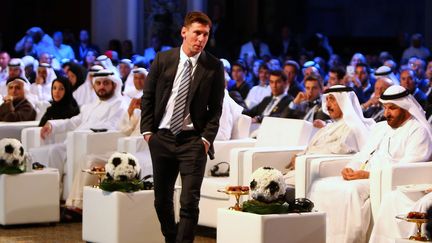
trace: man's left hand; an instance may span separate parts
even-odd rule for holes
[[[208,145],[204,140],[203,142],[205,150],[206,155],[208,151],[210,146],[209,147],[209,143]]]
[[[356,170],[358,171],[354,171],[347,173],[343,176],[345,180],[351,180],[364,179],[368,179],[369,177],[369,173],[368,171],[360,170]]]

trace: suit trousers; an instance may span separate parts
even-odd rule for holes
[[[155,207],[161,226],[161,230],[165,238],[166,242],[193,242],[199,214],[199,210],[200,190],[203,179],[207,157],[202,139],[199,133],[195,131],[182,131],[176,136],[171,133],[168,129],[162,129],[152,135],[149,141],[149,145],[153,166],[154,187],[155,195]],[[175,182],[179,173],[181,178],[182,186],[180,200],[180,220],[177,226],[175,222],[173,198]]]

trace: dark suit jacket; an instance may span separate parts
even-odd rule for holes
[[[189,111],[194,128],[201,134],[201,136],[211,143],[209,154],[212,159],[214,152],[212,144],[216,136],[219,126],[219,119],[222,111],[222,107],[224,92],[224,73],[222,63],[216,58],[210,54],[203,51],[199,57],[190,87],[187,106],[189,107]],[[180,48],[174,48],[164,52],[159,52],[152,63],[151,68],[146,80],[142,98],[141,133],[146,132],[157,132],[159,126],[164,114],[172,89],[175,76],[180,58]]]
[[[265,110],[267,106],[271,101],[272,100],[272,96],[267,96],[257,105],[251,109],[242,111],[244,112],[242,113],[251,117],[257,117],[259,122],[261,122],[263,118],[262,114]],[[269,116],[274,117],[280,117],[280,116],[282,112],[288,105],[292,100],[292,97],[289,95],[285,95],[273,109],[270,113]]]
[[[288,94],[292,96],[292,97],[296,97],[298,93],[304,91],[304,87],[301,85],[295,80],[294,80],[292,84],[290,86],[288,92]]]
[[[281,117],[284,118],[300,119],[304,119],[306,115],[310,110],[310,109],[315,107],[315,105],[318,105],[318,109],[315,110],[313,116],[313,120],[319,119],[324,121],[329,120],[330,120],[330,117],[323,112],[321,105],[321,99],[317,99],[312,102],[311,102],[309,107],[305,110],[295,109],[291,109],[288,105],[286,108],[281,114]]]

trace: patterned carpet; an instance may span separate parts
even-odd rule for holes
[[[29,225],[0,227],[0,243],[70,243],[83,242],[81,236],[82,233],[81,228],[81,223],[58,223],[60,224],[47,225],[49,224]],[[215,229],[199,227],[197,232],[197,236],[195,240],[196,243],[215,243],[216,234]]]

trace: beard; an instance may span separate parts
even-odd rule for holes
[[[107,100],[111,98],[114,94],[114,89],[110,90],[111,91],[107,91],[104,89],[100,89],[102,90],[98,90],[96,93],[100,100]]]

